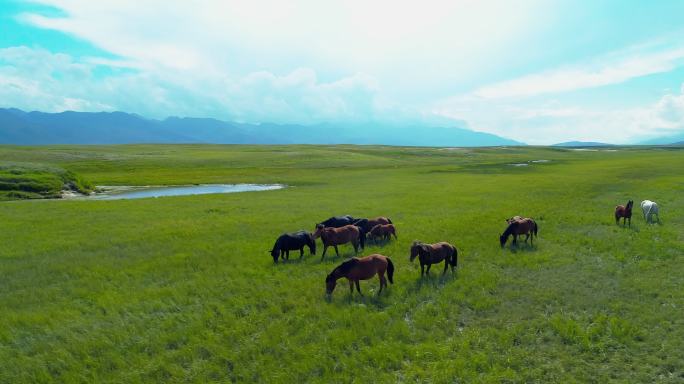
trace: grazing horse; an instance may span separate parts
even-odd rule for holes
[[[660,223],[659,218],[659,209],[657,203],[649,200],[645,200],[641,202],[641,207],[643,212],[644,218],[648,224],[652,222],[652,215],[656,216],[658,223]]]
[[[352,224],[356,221],[352,216],[348,215],[344,215],[342,216],[337,216],[331,217],[326,220],[316,224],[316,229],[320,225],[327,227],[337,228]]]
[[[513,235],[513,240],[512,244],[517,244],[517,237],[520,235],[526,235],[525,242],[529,239],[531,244],[533,243],[533,238],[537,236],[538,231],[538,227],[535,221],[529,218],[525,218],[521,220],[513,221],[509,224],[504,232],[500,237],[500,244],[502,248],[503,248],[509,236]]]
[[[446,242],[440,242],[433,244],[426,244],[418,241],[414,241],[410,248],[410,261],[412,262],[418,255],[421,267],[421,278],[425,272],[428,276],[431,265],[444,261],[444,266],[443,275],[451,264],[452,274],[457,266],[457,258],[458,252],[455,246]],[[423,270],[427,264],[427,271]]]
[[[354,248],[355,253],[358,253],[359,244],[364,249],[364,239],[360,236],[360,232],[359,228],[353,225],[348,225],[338,228],[325,227],[320,223],[311,237],[315,238],[321,237],[324,247],[321,260],[323,260],[328,247],[333,246],[338,257],[339,255],[337,245],[339,245],[351,242]]]
[[[393,224],[388,224],[384,225],[382,224],[378,224],[372,228],[370,232],[370,236],[374,241],[378,238],[382,238],[386,240],[390,240],[392,235],[394,235],[395,239],[398,239],[396,234],[396,230]]]
[[[354,283],[359,294],[363,296],[360,290],[359,281],[371,279],[376,273],[380,281],[380,289],[378,295],[382,292],[383,287],[387,287],[387,282],[384,275],[387,271],[387,280],[393,284],[394,265],[389,257],[378,254],[374,254],[360,258],[355,257],[342,263],[326,276],[326,294],[331,295],[336,285],[337,280],[343,277],[347,278],[350,288],[350,295],[353,295],[353,289]]]
[[[615,207],[615,216],[616,224],[620,225],[619,224],[620,218],[623,218],[623,227],[629,219],[629,225],[631,228],[631,221],[633,202],[631,199],[625,206],[619,205]]]
[[[300,250],[300,260],[303,256],[303,250],[304,246],[308,246],[311,254],[315,256],[316,250],[316,243],[311,233],[303,230],[291,233],[285,233],[279,236],[270,252],[276,264],[280,256],[284,260],[289,258],[289,250]]]

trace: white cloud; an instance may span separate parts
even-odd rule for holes
[[[516,138],[531,144],[551,144],[564,141],[578,140],[583,141],[598,141],[619,144],[627,144],[661,136],[665,136],[684,131],[684,83],[679,93],[668,93],[653,102],[640,106],[627,108],[584,105],[556,100],[544,101],[537,98],[523,101],[497,100],[470,98],[461,98],[456,105],[452,99],[446,104],[436,106],[433,112],[451,118],[464,118],[477,130],[504,135],[508,132],[518,132]]]
[[[566,67],[525,76],[482,87],[472,92],[473,96],[489,99],[500,98],[526,97],[552,93],[557,93],[621,83],[637,77],[670,71],[684,64],[684,48],[678,47],[655,53],[634,52],[630,50],[629,56],[619,58],[605,57],[600,59],[593,63],[570,67]]]
[[[34,13],[22,14],[19,19],[33,26],[61,31],[87,41],[136,65],[151,70],[167,69],[220,74],[236,77],[263,70],[282,75],[301,67],[313,68],[329,77],[344,77],[357,73],[365,73],[376,78],[384,88],[410,89],[440,82],[458,72],[458,78],[466,78],[479,70],[482,61],[490,61],[517,39],[521,40],[534,29],[546,24],[534,16],[548,8],[547,2],[532,0],[512,2],[504,0],[473,0],[445,1],[435,0],[399,2],[389,0],[324,2],[311,0],[275,1],[206,0],[201,2],[175,2],[163,0],[35,0],[40,3],[62,9],[64,16],[46,16]]]
[[[164,0],[32,0],[64,11],[60,17],[26,12],[18,18],[29,25],[63,32],[110,52],[113,57],[75,57],[40,49],[17,48],[0,51],[0,104],[31,109],[123,110],[153,117],[172,115],[203,116],[250,122],[306,123],[365,120],[426,121],[444,124],[465,120],[474,129],[534,143],[550,143],[574,138],[613,141],[651,135],[681,128],[682,94],[674,93],[640,107],[626,108],[593,106],[588,103],[548,102],[545,97],[626,82],[639,77],[667,72],[684,64],[684,47],[680,44],[637,46],[582,62],[479,87],[491,70],[501,77],[509,66],[529,64],[524,52],[550,43],[538,37],[552,29],[560,16],[549,10],[553,2],[492,0],[398,2],[389,0],[325,2],[311,0],[279,1],[205,0],[201,2],[171,2]],[[446,95],[456,95],[445,100],[433,100]]]
[[[95,76],[94,72],[100,63],[110,64],[109,60],[103,60],[88,57],[81,61],[66,54],[54,54],[46,50],[23,47],[0,48],[0,101],[4,106],[47,111],[77,110],[81,111],[122,110],[152,117],[164,117],[170,115],[203,116],[250,122],[311,123],[342,120],[361,121],[372,120],[387,112],[377,95],[377,84],[373,78],[363,74],[356,74],[329,82],[320,82],[314,70],[299,68],[281,77],[265,71],[251,73],[238,79],[214,75],[185,78],[182,71],[157,71],[153,72],[124,70],[107,76]]]

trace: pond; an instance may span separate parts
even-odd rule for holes
[[[278,184],[200,184],[198,185],[174,186],[103,186],[97,187],[102,191],[91,195],[81,197],[86,199],[105,200],[135,199],[164,197],[169,196],[179,196],[209,194],[232,193],[256,191],[263,191],[281,189],[286,185]]]

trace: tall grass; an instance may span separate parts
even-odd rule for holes
[[[149,146],[0,148],[0,161],[47,163],[75,172],[96,184],[155,184],[279,182],[291,187],[276,191],[118,201],[13,201],[0,205],[0,382],[359,382],[681,382],[684,378],[684,324],[680,313],[684,302],[684,228],[682,203],[684,158],[680,150],[630,148],[614,152],[577,152],[549,148],[451,149],[336,146]],[[365,296],[352,298],[342,283],[329,301],[324,298],[324,276],[353,252],[350,246],[340,246],[341,258],[312,256],[275,265],[267,252],[280,232],[314,228],[315,223],[335,214],[390,217],[398,229],[399,240],[367,247],[362,254],[381,253],[393,258],[396,282],[379,296],[377,279],[360,283]],[[420,279],[419,265],[408,262],[408,246],[415,239],[428,242],[450,241],[459,248],[459,267],[454,275],[433,267],[431,277]],[[506,218],[518,214],[534,217],[541,227],[534,247],[500,248],[498,240]],[[662,225],[647,225],[636,211],[630,229],[614,225],[613,208],[631,198],[637,202],[647,197],[660,203]],[[540,159],[551,161],[519,168],[507,164]]]

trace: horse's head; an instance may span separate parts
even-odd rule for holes
[[[631,200],[629,200],[626,207],[629,210],[631,210],[633,206],[633,201]]]
[[[336,284],[337,279],[334,277],[332,273],[326,276],[326,294],[330,295],[334,291]]]
[[[272,249],[274,250],[269,251],[269,252],[273,258],[275,264],[276,263],[278,262],[278,260],[280,252],[277,248]]]
[[[503,248],[507,240],[507,239],[508,236],[504,234],[501,235],[500,236],[500,242],[501,248]]]
[[[317,226],[316,227],[314,232],[312,235],[313,239],[317,239],[320,236],[323,231],[325,227],[323,224],[319,223],[315,225]]]
[[[410,261],[412,262],[419,254],[421,247],[422,243],[418,242],[419,241],[414,241],[411,246],[410,249]]]
[[[308,239],[307,237],[308,243],[308,245],[312,255],[315,255],[316,253],[316,241],[312,234],[309,234]]]

